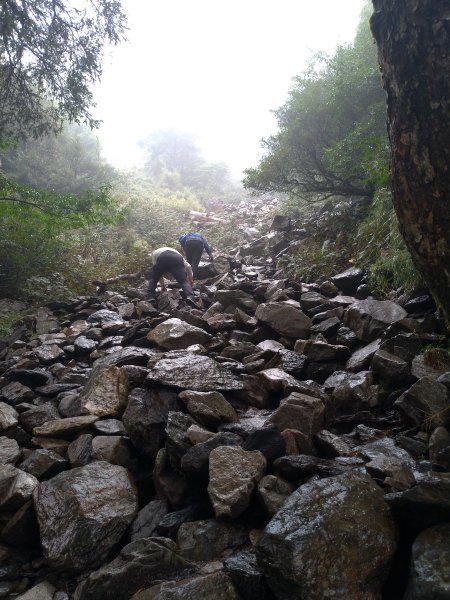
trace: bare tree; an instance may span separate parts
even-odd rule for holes
[[[448,324],[450,323],[450,60],[450,2],[446,0],[372,0],[375,11],[371,20],[372,31],[378,44],[379,60],[387,97],[387,115],[390,144],[394,203],[402,234],[415,264],[435,298]]]

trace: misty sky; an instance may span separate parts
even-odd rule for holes
[[[199,147],[207,160],[226,162],[234,175],[239,178],[243,169],[257,164],[261,151],[259,139],[276,131],[276,121],[270,111],[285,103],[292,77],[302,72],[312,54],[318,51],[331,52],[338,44],[352,42],[364,0],[122,0],[129,17],[128,42],[112,50],[107,56],[102,81],[95,89],[96,116],[104,122],[98,133],[105,157],[117,167],[128,168],[140,163],[141,155],[137,142],[154,130],[171,129],[195,135]]]

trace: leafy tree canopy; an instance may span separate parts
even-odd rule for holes
[[[89,189],[98,189],[111,183],[117,175],[116,171],[101,158],[100,147],[97,139],[88,127],[75,125],[66,125],[58,135],[51,135],[36,139],[29,139],[9,147],[0,153],[0,157],[2,169],[5,174],[19,183],[64,194],[81,194]]]
[[[125,16],[119,0],[88,0],[82,3],[72,0],[0,0],[0,141],[3,145],[12,140],[41,136],[60,129],[64,120],[72,122],[84,122],[94,127],[96,123],[91,114],[92,96],[89,85],[100,78],[102,70],[101,62],[105,43],[117,44],[122,38],[125,28]]]
[[[244,185],[260,192],[283,192],[296,197],[312,199],[333,196],[372,196],[375,188],[388,180],[387,138],[385,128],[385,100],[377,62],[376,49],[368,28],[369,5],[363,12],[354,45],[339,47],[333,57],[318,56],[303,75],[296,77],[285,105],[276,111],[279,129],[278,133],[262,141],[267,151],[257,168],[247,170]]]

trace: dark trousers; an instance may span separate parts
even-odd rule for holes
[[[193,295],[193,290],[190,284],[188,283],[186,270],[184,266],[183,259],[180,255],[169,251],[165,251],[159,255],[156,263],[153,267],[148,287],[150,297],[155,298],[155,292],[158,282],[165,273],[171,273],[182,289],[185,298]]]
[[[198,273],[198,266],[203,252],[204,246],[203,242],[198,239],[188,239],[185,244],[184,248],[187,262],[191,265],[193,271],[193,275],[196,280]]]

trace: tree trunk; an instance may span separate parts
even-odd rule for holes
[[[391,154],[391,164],[395,207],[401,231],[414,262],[433,295],[448,324],[450,323],[450,0],[372,0],[375,11],[371,20],[372,31],[378,44],[379,60],[387,97],[387,115]]]

